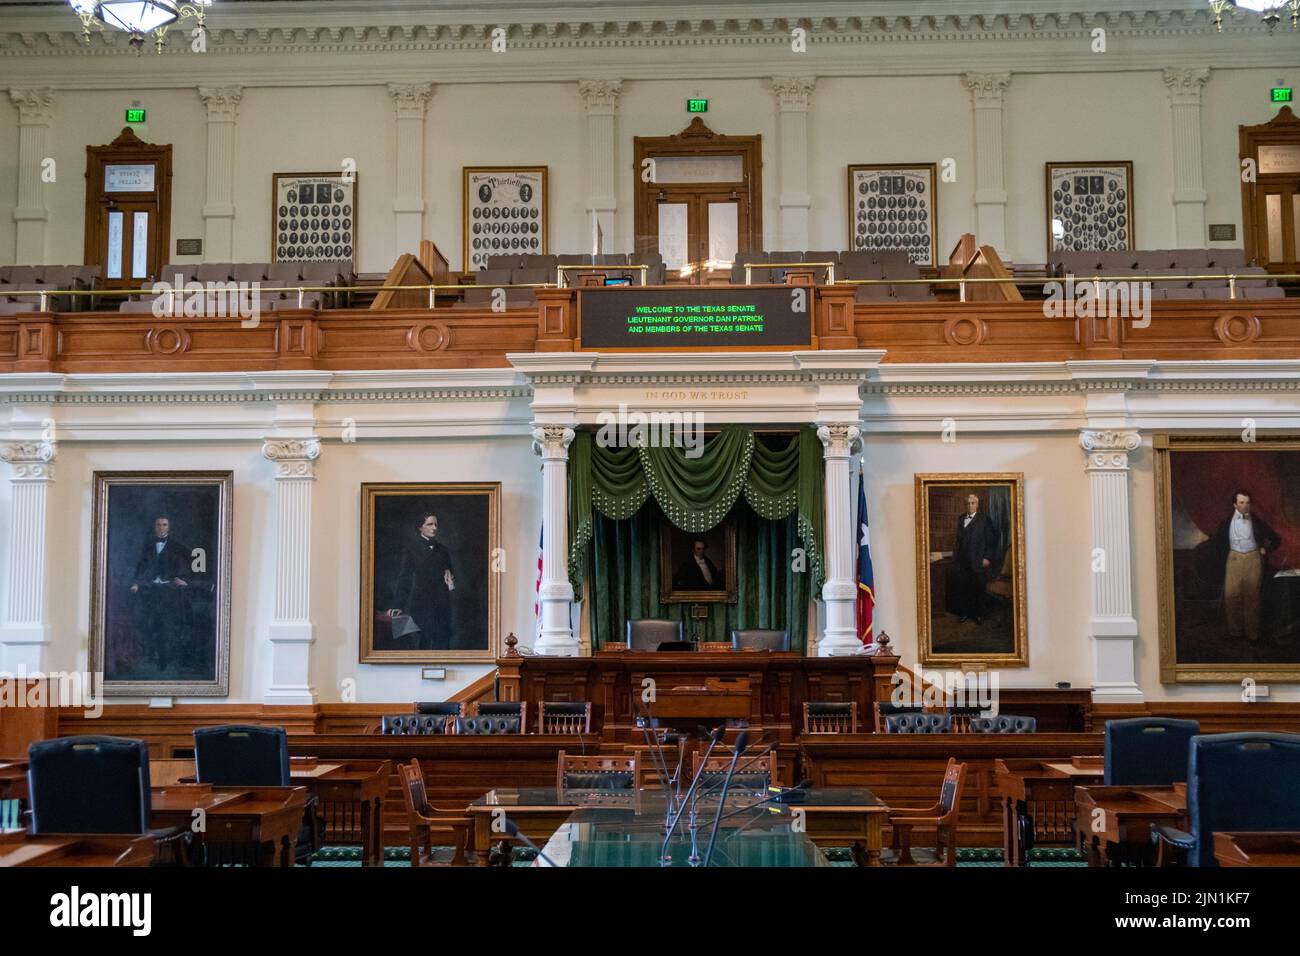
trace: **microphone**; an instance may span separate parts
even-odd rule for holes
[[[737,808],[726,815],[723,819],[744,812],[753,810],[766,804],[784,804],[791,798],[797,795],[806,795],[808,789],[812,787],[813,783],[812,779],[805,779],[791,788],[781,788],[779,792],[747,807]],[[728,842],[741,834],[760,818],[761,814],[756,814],[752,819],[736,829],[724,842]],[[777,808],[779,813],[781,808]]]
[[[667,763],[662,754],[662,747],[658,745],[656,721],[648,712],[642,715],[641,708],[633,701],[634,711],[641,720],[643,735],[657,774],[659,774],[667,791],[673,782],[668,773]]]
[[[661,848],[660,859],[661,865],[665,865],[668,859],[666,855],[669,844],[685,809],[690,803],[701,781],[703,774],[695,774],[690,786],[682,799],[670,824]],[[719,741],[725,736],[726,728],[724,723],[715,728],[710,737],[709,744],[704,755],[704,761],[706,761]]]
[[[506,834],[522,842],[528,847],[536,852],[539,858],[543,860],[550,867],[558,868],[558,865],[550,858],[530,839],[522,833],[515,822],[507,817],[504,822]]]
[[[764,735],[754,746],[762,748],[755,754],[747,758],[744,763],[740,764],[737,769],[737,773],[742,772],[754,763],[771,754],[778,737],[773,732]],[[699,798],[705,796],[722,786],[725,775],[716,779],[698,793]]]
[[[713,825],[703,862],[705,869],[709,866],[714,849],[725,803],[731,782],[735,775],[737,763],[742,752],[748,748],[748,729],[740,731],[737,738],[730,767],[724,781],[721,794],[715,814]]]

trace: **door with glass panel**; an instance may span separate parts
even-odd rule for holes
[[[118,139],[106,146],[88,147],[84,262],[100,266],[103,289],[136,289],[161,278],[159,274],[167,259],[170,225],[171,145],[157,146],[141,142],[128,127]]]
[[[748,231],[747,212],[738,196],[728,190],[665,188],[656,197],[656,250],[663,256],[666,274],[695,281],[695,277],[709,272],[730,269],[740,250],[741,238]]]
[[[1300,272],[1300,120],[1284,106],[1270,122],[1256,126],[1240,126],[1240,153],[1244,170],[1255,175],[1243,175],[1243,244],[1248,257],[1271,272],[1293,274]]]
[[[1296,254],[1300,246],[1300,178],[1287,181],[1273,181],[1259,183],[1256,214],[1256,257],[1258,264],[1272,271],[1293,274],[1300,270],[1300,255]]]

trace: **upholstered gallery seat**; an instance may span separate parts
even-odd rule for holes
[[[938,734],[952,732],[952,717],[948,713],[900,713],[887,716],[885,720],[886,733]]]
[[[380,734],[413,735],[438,735],[446,733],[447,724],[455,718],[439,715],[398,714],[381,716]]]
[[[975,717],[970,720],[968,732],[978,734],[1027,734],[1036,732],[1036,719],[1032,717],[1001,714],[995,717]]]
[[[517,734],[521,732],[521,718],[517,716],[477,716],[473,717],[457,717],[452,723],[454,734],[487,735]]]
[[[1106,785],[1130,786],[1149,785],[1166,785],[1187,780],[1190,740],[1201,732],[1197,721],[1154,717],[1106,721],[1104,733],[1104,781]]]

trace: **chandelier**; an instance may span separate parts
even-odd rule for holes
[[[206,38],[205,11],[215,0],[191,0],[184,2],[177,0],[68,0],[81,20],[85,40],[89,44],[92,26],[97,23],[123,31],[129,34],[129,43],[139,53],[148,35],[153,35],[156,53],[162,54],[167,29],[180,20],[194,18],[199,32]]]
[[[1268,27],[1268,31],[1272,33],[1280,23],[1284,10],[1288,11],[1292,30],[1300,26],[1300,0],[1209,0],[1209,4],[1214,15],[1214,23],[1221,33],[1224,12],[1231,8],[1238,8],[1259,14],[1262,22]]]

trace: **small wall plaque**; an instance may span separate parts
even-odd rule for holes
[[[195,238],[193,239],[177,239],[176,244],[176,255],[181,256],[195,256],[202,255],[202,239]]]
[[[1209,237],[1210,241],[1236,241],[1236,224],[1209,224]]]

